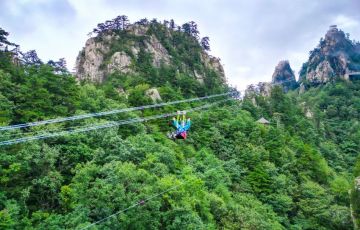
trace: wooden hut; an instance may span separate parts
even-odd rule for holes
[[[257,119],[257,123],[259,123],[264,125],[268,125],[271,123],[263,117],[261,117],[258,121]]]

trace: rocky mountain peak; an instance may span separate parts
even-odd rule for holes
[[[174,68],[184,74],[192,77],[201,84],[205,85],[207,77],[211,77],[211,71],[215,72],[222,83],[226,82],[224,70],[219,58],[213,57],[206,52],[199,39],[196,24],[193,22],[181,26],[170,25],[165,21],[162,23],[155,20],[150,21],[143,19],[138,22],[131,24],[119,17],[111,21],[107,21],[98,25],[91,34],[96,34],[96,36],[89,38],[86,42],[85,46],[80,52],[77,58],[76,65],[76,75],[79,80],[88,80],[101,83],[110,75],[114,73],[119,73],[123,75],[136,75],[143,70],[156,68],[151,72],[155,72],[162,68]],[[144,67],[149,64],[152,66]],[[151,77],[148,73],[147,77]]]
[[[356,44],[349,39],[349,35],[338,29],[336,25],[331,25],[324,38],[321,38],[318,47],[311,51],[310,52],[310,56],[308,62],[304,64],[300,73],[300,82],[307,82],[311,84],[321,84],[326,83],[336,78],[342,78],[347,79],[347,74],[360,69],[359,56],[360,58],[360,50],[358,49]]]
[[[342,30],[338,29],[336,25],[331,25],[324,38],[321,38],[318,46],[314,50],[310,51],[310,55],[308,61],[302,65],[299,75],[299,80],[297,83],[293,70],[291,69],[289,61],[283,60],[279,62],[274,71],[271,82],[262,82],[248,87],[245,94],[249,97],[253,97],[255,95],[269,96],[274,85],[281,85],[285,91],[299,87],[299,94],[304,93],[306,89],[314,85],[325,84],[330,81],[340,78],[346,80],[358,79],[360,68],[360,42],[350,41],[349,34],[345,34]]]
[[[267,97],[271,95],[271,91],[274,85],[281,85],[286,93],[289,89],[293,89],[297,84],[293,70],[291,68],[288,60],[282,60],[284,61],[280,61],[276,67],[272,76],[272,81],[270,82],[260,82],[256,85],[252,85],[247,88],[245,93],[247,97],[252,97],[255,95],[261,95],[265,97]]]
[[[145,26],[137,26],[129,27],[126,33],[130,33],[135,37],[143,37],[141,44],[138,43],[129,39],[127,46],[122,49],[114,49],[114,44],[115,44],[124,40],[118,35],[113,34],[101,35],[94,37],[88,39],[82,51],[78,54],[76,65],[76,75],[79,80],[89,80],[95,82],[103,82],[107,75],[115,72],[119,72],[124,74],[136,72],[131,63],[137,58],[141,48],[143,48],[143,51],[150,54],[152,58],[152,63],[154,67],[160,67],[161,64],[169,65],[171,57],[169,55],[167,51],[156,37],[152,35],[145,36],[146,31]],[[139,47],[142,45],[145,47]]]
[[[322,50],[324,54],[329,54],[333,51],[337,51],[334,49],[339,49],[349,47],[351,46],[351,42],[346,39],[346,36],[344,32],[338,29],[336,25],[332,25],[329,29],[325,35],[325,38],[322,43],[321,41],[320,47]]]
[[[275,70],[272,76],[272,84],[277,85],[283,85],[283,87],[287,90],[296,85],[296,81],[294,73],[290,66],[289,61],[287,60],[283,60],[282,62],[281,60],[275,68]]]

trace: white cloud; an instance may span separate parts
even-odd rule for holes
[[[239,66],[235,68],[236,73],[240,75],[243,74],[248,74],[251,70],[252,69],[248,66]]]
[[[343,29],[345,30],[351,28],[358,27],[360,22],[350,17],[343,15],[338,15],[335,19],[333,23],[333,24],[337,25]]]

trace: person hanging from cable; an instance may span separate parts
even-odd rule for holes
[[[178,110],[177,115],[176,119],[175,117],[173,118],[171,123],[176,129],[174,132],[169,135],[170,138],[175,139],[186,139],[187,137],[187,132],[190,128],[191,124],[191,122],[190,118],[186,119],[186,111],[179,111]],[[180,119],[180,115],[182,114],[182,119]]]

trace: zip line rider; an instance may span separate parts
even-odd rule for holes
[[[181,111],[177,111],[177,117],[172,119],[172,124],[176,129],[176,131],[171,134],[171,138],[182,139],[186,139],[187,135],[187,131],[190,129],[191,123],[191,122],[190,118],[186,119],[186,115],[185,117],[186,111],[180,112]],[[182,112],[182,116],[183,114],[181,121],[180,119],[180,115]]]

